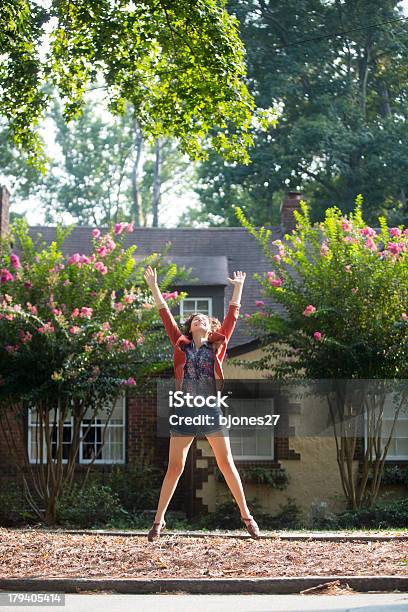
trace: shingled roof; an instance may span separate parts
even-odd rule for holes
[[[252,277],[256,272],[262,275],[270,269],[270,265],[258,243],[245,228],[233,227],[223,227],[221,228],[135,228],[132,233],[126,234],[124,242],[125,248],[133,244],[138,246],[135,255],[136,259],[154,252],[162,252],[166,243],[171,242],[167,257],[177,264],[192,268],[192,276],[198,276],[202,285],[226,285],[225,289],[224,308],[226,313],[232,293],[232,286],[227,279],[234,271],[241,270],[247,273],[241,303],[241,313],[254,313],[257,309],[254,300],[263,299],[267,305],[273,303],[260,295],[259,282]],[[79,226],[74,228],[71,234],[66,238],[63,249],[64,256],[77,252],[89,254],[92,248],[92,226]],[[240,319],[229,344],[230,349],[241,347],[257,339],[245,324],[245,319]],[[48,244],[55,239],[55,226],[31,226],[29,231],[33,240],[43,240]],[[264,226],[271,231],[270,241],[283,238],[282,227]]]

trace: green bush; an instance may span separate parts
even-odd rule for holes
[[[83,490],[75,483],[71,491],[62,495],[57,504],[56,514],[58,523],[65,525],[72,525],[76,527],[85,528],[104,526],[110,521],[117,521],[128,518],[128,514],[121,504],[118,496],[109,486],[101,484],[97,481],[94,481],[85,486]]]
[[[25,523],[30,523],[36,521],[36,516],[30,508],[20,487],[14,483],[8,483],[3,485],[3,490],[0,491],[0,525],[4,527],[10,527]]]
[[[293,499],[288,498],[287,504],[281,504],[281,511],[275,516],[263,511],[257,497],[250,501],[249,506],[251,514],[253,515],[261,529],[274,529],[297,528],[301,527],[301,511],[296,505]],[[215,511],[199,517],[192,522],[192,528],[217,529],[241,529],[245,527],[240,517],[240,512],[235,500],[229,500],[225,502],[217,504]]]
[[[148,460],[141,460],[134,464],[126,466],[114,465],[107,479],[107,484],[118,497],[123,508],[132,515],[142,510],[146,510],[155,509],[158,501],[161,486],[164,474],[161,469],[153,465]]]
[[[400,499],[390,502],[378,502],[370,508],[363,508],[356,510],[348,510],[341,513],[337,514],[337,528],[370,528],[379,529],[402,528],[406,528],[408,524],[408,497]]]

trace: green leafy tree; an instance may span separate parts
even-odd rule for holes
[[[347,218],[336,205],[327,210],[324,222],[312,224],[309,214],[309,205],[301,200],[301,212],[295,211],[297,226],[293,232],[274,242],[274,250],[269,244],[270,230],[256,230],[239,207],[236,212],[237,217],[259,243],[271,263],[271,270],[263,277],[255,272],[254,277],[259,281],[261,294],[270,298],[275,304],[267,307],[262,299],[258,301],[259,312],[244,318],[261,336],[264,351],[262,357],[249,363],[234,359],[235,364],[269,372],[268,376],[282,380],[297,379],[313,380],[330,379],[338,393],[337,402],[329,406],[336,442],[338,463],[345,495],[351,508],[373,503],[377,496],[385,459],[401,406],[396,409],[393,426],[385,447],[381,448],[381,425],[385,395],[390,386],[386,381],[405,381],[408,377],[408,230],[402,226],[389,228],[384,217],[379,218],[379,231],[365,224],[362,214],[362,195],[357,196],[355,209]],[[367,444],[362,463],[363,467],[361,484],[355,484],[352,466],[357,439],[356,430],[348,431],[349,396],[341,392],[343,380],[360,381],[366,393],[351,401],[355,423],[366,411],[369,416]],[[405,387],[401,405],[407,404],[407,391]],[[369,470],[376,475],[367,487]],[[276,312],[276,304],[283,307],[284,315]],[[369,381],[368,389],[363,381]]]
[[[25,220],[18,220],[11,227],[13,250],[9,249],[9,239],[2,239],[0,261],[0,425],[20,474],[28,501],[38,516],[51,525],[55,522],[56,505],[60,496],[72,488],[80,443],[86,437],[89,427],[83,431],[84,415],[93,419],[100,414],[104,414],[108,425],[116,399],[130,386],[142,392],[148,379],[159,374],[171,364],[172,358],[163,334],[162,325],[156,325],[158,314],[143,278],[145,264],[157,265],[164,275],[159,287],[163,290],[176,277],[185,278],[188,273],[184,268],[177,269],[174,264],[162,265],[160,255],[155,252],[136,263],[134,256],[135,245],[124,248],[125,236],[134,229],[131,224],[119,223],[103,234],[97,228],[91,233],[92,251],[90,255],[75,253],[69,256],[62,255],[63,244],[72,227],[57,226],[55,242],[35,244],[29,233]],[[33,464],[29,462],[24,421],[29,408],[38,422],[35,439],[36,457]],[[64,421],[72,416],[73,424],[68,452],[65,457]],[[176,302],[187,294],[163,293],[164,297]],[[11,426],[13,419],[20,434],[19,442],[11,432],[17,429]],[[95,459],[95,454],[83,479],[84,485]]]
[[[300,190],[311,204],[312,220],[322,220],[328,207],[337,202],[346,213],[351,211],[355,192],[364,194],[364,213],[368,223],[374,224],[378,215],[386,215],[390,224],[406,223],[408,216],[407,193],[407,161],[408,157],[407,106],[408,79],[407,66],[408,22],[402,11],[402,3],[394,0],[350,2],[314,0],[275,2],[266,0],[232,0],[228,5],[230,12],[239,18],[241,35],[247,51],[247,82],[258,107],[280,106],[283,114],[276,128],[254,133],[254,143],[249,150],[252,163],[247,166],[221,159],[213,150],[208,160],[200,164],[197,189],[202,205],[201,212],[191,211],[191,220],[202,221],[209,218],[212,225],[237,223],[231,204],[240,205],[250,221],[257,226],[279,222],[279,205],[283,194],[290,190]]]
[[[225,0],[207,0],[170,2],[166,0],[131,3],[120,0],[105,0],[95,3],[84,0],[51,2],[48,8],[33,0],[5,0],[0,7],[2,29],[0,35],[1,68],[0,75],[1,97],[0,114],[7,118],[10,136],[17,145],[27,152],[31,161],[44,169],[43,145],[36,129],[50,102],[49,85],[56,88],[64,103],[63,115],[67,123],[81,114],[88,85],[97,83],[106,88],[109,110],[116,114],[123,114],[127,102],[133,105],[136,117],[144,133],[154,140],[160,137],[175,137],[179,139],[181,148],[193,157],[205,156],[206,152],[202,145],[206,138],[224,157],[248,161],[247,147],[251,141],[250,127],[254,103],[243,80],[245,72],[244,47],[238,35],[237,22],[225,9]],[[49,32],[49,49],[41,50],[47,28]]]

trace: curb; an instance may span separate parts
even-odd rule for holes
[[[373,535],[329,534],[327,535],[316,532],[311,532],[308,534],[295,534],[281,533],[278,531],[265,531],[260,534],[260,539],[278,539],[292,541],[307,541],[314,540],[340,542],[343,541],[361,541],[365,542],[376,541],[382,542],[391,541],[408,541],[408,534],[404,535]],[[125,531],[115,530],[103,530],[47,529],[38,529],[32,530],[22,529],[23,532],[35,532],[56,534],[61,533],[84,535],[122,536],[126,537],[139,536],[143,537],[147,536],[148,527],[144,530],[129,530]],[[242,539],[247,539],[251,537],[246,533],[230,531],[213,531],[209,532],[197,531],[178,531],[165,529],[162,533],[162,537],[169,536],[189,537],[198,538],[216,537]]]
[[[111,591],[124,594],[142,594],[170,592],[204,594],[226,593],[233,594],[252,594],[256,593],[279,594],[297,594],[303,590],[335,581],[358,592],[380,591],[385,592],[408,592],[408,576],[309,576],[307,577],[263,578],[248,578],[232,579],[228,578],[192,579],[139,579],[127,578],[123,579],[53,578],[46,579],[30,578],[23,579],[17,578],[0,579],[0,590],[14,591],[79,593],[83,591]]]

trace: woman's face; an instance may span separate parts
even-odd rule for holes
[[[211,328],[209,319],[207,315],[202,314],[198,314],[193,317],[193,318],[191,322],[190,329],[191,332],[199,330],[201,330],[205,332],[209,332]]]

